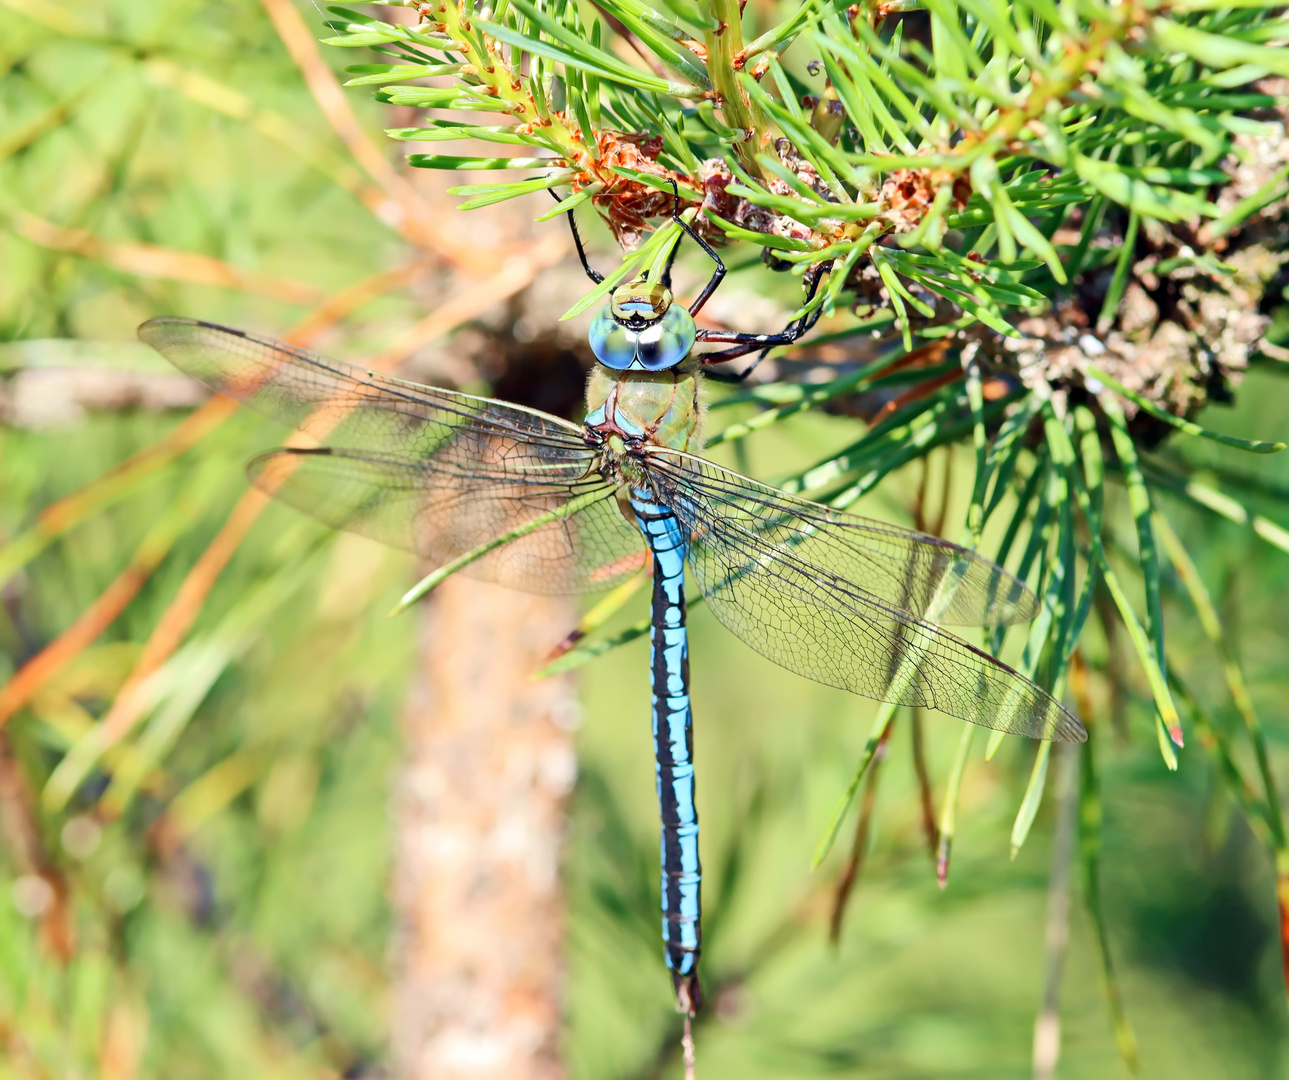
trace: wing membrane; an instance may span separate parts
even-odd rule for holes
[[[761,543],[790,550],[798,559],[821,568],[852,586],[857,592],[916,617],[950,625],[1000,625],[1031,620],[1039,610],[1036,597],[1021,581],[989,560],[941,538],[841,512],[782,492],[702,459],[660,450],[650,460],[696,501],[719,505]]]
[[[317,450],[288,449],[264,455],[250,465],[255,484],[327,524],[355,531],[415,552],[437,566],[547,514],[571,499],[603,490],[604,497],[570,516],[549,522],[470,566],[467,572],[504,585],[544,593],[580,592],[606,587],[638,570],[645,558],[641,534],[618,513],[613,487],[596,472],[598,458],[575,425],[535,410],[389,378],[245,332],[191,320],[155,319],[140,327],[140,337],[185,372],[274,419],[307,432],[325,445]]]
[[[871,523],[784,495],[701,459],[662,451],[648,455],[648,471],[661,501],[675,512],[690,534],[690,563],[698,585],[719,621],[764,656],[803,676],[877,700],[936,709],[984,727],[1033,738],[1080,742],[1086,735],[1078,721],[1045,691],[1014,670],[922,618],[934,607],[983,622],[996,611],[1017,619],[1029,609],[1021,594],[1005,602],[994,597],[1012,594],[1019,583],[993,564],[919,534]],[[958,567],[958,588],[967,587],[961,603],[956,592],[946,595],[941,562]]]

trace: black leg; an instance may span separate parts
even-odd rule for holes
[[[687,228],[684,222],[679,218],[679,205],[678,186],[674,180],[668,177],[673,189],[673,197],[672,218],[701,244],[702,240],[696,235],[692,229]],[[679,239],[672,249],[661,278],[661,284],[670,290],[672,270],[680,248]]]
[[[714,381],[737,382],[746,379],[772,348],[792,344],[814,327],[823,312],[821,307],[792,322],[779,334],[759,335],[699,329],[696,336],[698,341],[731,344],[731,348],[703,354],[700,358],[704,366],[726,362],[754,352],[759,353],[754,361],[741,372],[706,372]],[[824,275],[825,267],[818,266],[807,272],[805,303],[809,303],[815,296]]]
[[[740,371],[721,371],[711,370],[705,371],[706,378],[714,382],[729,383],[741,383],[747,379],[769,352],[769,348],[765,348],[759,354],[747,367]],[[735,349],[726,350],[719,354],[714,354],[721,358],[716,362],[722,362],[742,356],[752,351],[754,347],[744,347]]]
[[[604,280],[603,275],[592,268],[589,264],[581,238],[577,228],[573,212],[569,210],[566,215],[579,257],[584,270],[587,275],[594,283],[599,284]],[[551,188],[551,193],[557,202],[561,201],[559,194]]]
[[[690,315],[695,315],[707,301],[721,282],[726,273],[726,268],[716,251],[709,245],[695,229],[680,217],[678,186],[674,179],[668,178],[673,190],[672,218],[704,251],[715,262],[715,269],[712,277],[689,309]],[[669,288],[671,271],[679,247],[678,243],[671,254],[663,274],[662,283]]]

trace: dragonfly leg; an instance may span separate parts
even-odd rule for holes
[[[730,348],[703,354],[700,359],[704,366],[723,363],[754,352],[758,353],[753,362],[740,372],[707,372],[708,378],[723,382],[739,382],[746,379],[772,348],[792,344],[814,327],[823,312],[821,307],[793,321],[782,331],[776,334],[750,334],[699,329],[696,336],[698,341],[732,344]],[[818,266],[807,272],[805,303],[813,301],[824,275],[824,267]]]
[[[680,203],[677,183],[673,178],[667,178],[673,191],[672,219],[692,238],[714,262],[715,268],[712,276],[689,309],[691,315],[696,314],[719,286],[727,271],[723,262],[717,253],[690,224],[682,219],[679,212]],[[678,244],[673,249],[662,275],[661,283],[670,289],[671,272],[679,248]]]
[[[603,281],[603,275],[590,266],[580,234],[576,225],[573,210],[568,210],[566,215],[578,255],[582,266],[586,274],[597,285]],[[557,202],[561,201],[560,196],[552,188],[551,193]]]
[[[769,347],[762,349],[749,365],[740,371],[708,371],[704,373],[710,381],[725,383],[739,383],[744,381],[748,378],[770,351]],[[757,346],[747,346],[722,351],[717,354],[708,354],[719,356],[719,360],[713,362],[722,362],[740,357],[754,351]],[[704,363],[709,362],[704,358]]]

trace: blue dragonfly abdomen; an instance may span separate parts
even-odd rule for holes
[[[661,818],[661,883],[662,932],[667,966],[672,971],[680,1006],[687,1012],[695,1010],[700,1002],[696,972],[701,945],[700,866],[695,788],[684,574],[688,543],[682,526],[672,511],[655,501],[647,489],[632,488],[630,506],[653,556],[650,647],[652,718],[657,792]]]

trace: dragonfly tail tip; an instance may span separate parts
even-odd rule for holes
[[[677,1010],[689,1018],[694,1017],[700,1009],[702,1002],[702,996],[697,974],[692,972],[684,976],[673,972]]]

